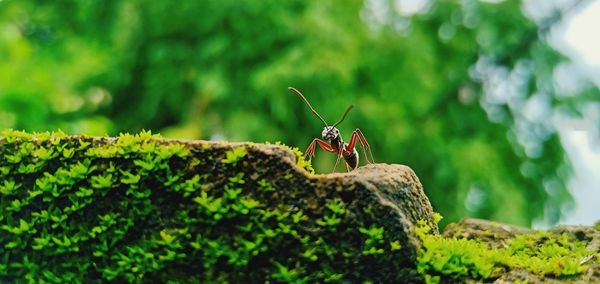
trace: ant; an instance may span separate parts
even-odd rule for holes
[[[324,140],[316,138],[312,141],[306,150],[304,157],[308,156],[310,161],[314,155],[316,145],[319,145],[323,150],[337,154],[337,160],[333,170],[334,173],[342,157],[344,158],[344,164],[347,171],[353,170],[357,168],[359,164],[359,156],[357,151],[355,148],[356,140],[362,149],[365,159],[367,163],[374,163],[373,155],[372,155],[370,147],[365,137],[358,128],[353,131],[349,143],[344,143],[336,126],[342,122],[353,107],[353,105],[348,106],[341,119],[330,127],[326,122],[314,109],[303,95],[296,89],[292,87],[287,88],[291,90],[300,97],[315,115],[323,122],[325,126],[322,132],[322,137]],[[368,150],[371,159],[369,160],[366,151]]]

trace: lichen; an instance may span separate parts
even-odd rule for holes
[[[430,229],[426,222],[421,221],[416,229],[416,234],[423,241],[418,253],[417,264],[418,271],[424,275],[427,283],[437,283],[442,280],[455,281],[468,279],[485,280],[492,280],[511,270],[523,270],[539,277],[564,278],[575,277],[582,274],[588,267],[580,261],[595,252],[586,250],[585,244],[573,236],[566,234],[558,234],[542,231],[519,235],[508,241],[507,246],[503,248],[494,248],[477,239],[453,238],[447,238],[429,233]]]

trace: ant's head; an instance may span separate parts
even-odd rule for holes
[[[339,135],[339,131],[336,127],[332,126],[325,126],[322,132],[322,136],[324,140],[334,140],[338,138],[340,134]]]

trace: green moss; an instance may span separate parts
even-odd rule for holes
[[[221,160],[222,163],[235,164],[247,154],[247,152],[246,148],[242,147],[237,147],[233,149],[226,152],[226,158]]]
[[[313,174],[315,173],[313,166],[312,168],[311,160],[305,160],[304,155],[299,149],[298,147],[291,147],[284,144],[279,141],[277,141],[273,144],[284,148],[285,148],[292,151],[295,154],[296,158],[296,165],[301,168]],[[270,142],[266,142],[266,144],[270,144]]]
[[[304,188],[293,188],[297,174],[290,171],[278,181],[263,177],[241,163],[249,156],[251,148],[246,146],[223,150],[202,146],[189,150],[189,145],[172,142],[168,143],[147,131],[136,135],[122,134],[115,139],[103,139],[80,136],[70,137],[59,132],[30,134],[16,131],[4,131],[0,140],[0,209],[0,282],[32,282],[75,283],[101,281],[132,282],[147,281],[166,282],[170,280],[181,282],[286,282],[303,283],[326,282],[355,282],[366,277],[376,278],[378,271],[364,268],[384,264],[394,269],[404,264],[392,262],[402,254],[402,244],[394,235],[386,232],[374,214],[365,215],[359,221],[349,214],[348,204],[335,192],[330,193],[316,209],[298,202],[308,195]],[[297,157],[298,166],[313,171],[297,149],[292,149]]]
[[[588,268],[580,263],[581,259],[593,253],[586,250],[585,245],[574,237],[566,234],[558,235],[541,231],[530,234],[520,235],[509,241],[507,247],[498,249],[488,247],[487,245],[476,239],[467,239],[445,238],[441,236],[431,234],[428,225],[424,222],[420,222],[416,230],[417,234],[422,241],[422,246],[419,251],[417,263],[419,273],[428,275],[427,280],[435,284],[439,276],[452,279],[462,279],[469,278],[483,280],[497,278],[507,270],[518,269],[525,270],[536,275],[557,278],[574,276],[582,273]]]

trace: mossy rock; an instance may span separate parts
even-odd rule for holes
[[[379,164],[366,166],[349,173],[314,175],[309,173],[310,164],[302,159],[300,153],[284,146],[247,143],[216,143],[204,141],[165,140],[145,132],[138,135],[122,135],[117,138],[100,138],[65,135],[61,133],[30,134],[6,130],[0,143],[0,282],[94,283],[98,282],[247,283],[380,282],[402,283],[422,281],[416,270],[418,239],[414,234],[414,224],[421,219],[437,232],[430,204],[413,172],[405,166]]]
[[[532,230],[479,219],[466,219],[456,224],[448,225],[441,236],[427,234],[427,225],[422,225],[417,230],[423,242],[418,255],[418,270],[425,275],[426,280],[431,283],[600,283],[600,232],[596,227],[574,226],[562,226],[546,231]]]

